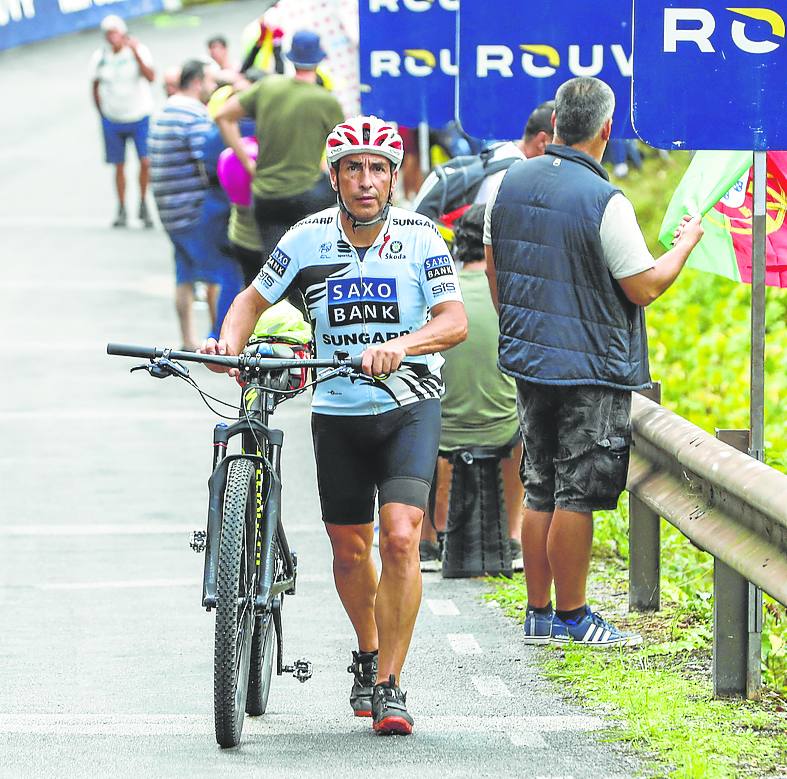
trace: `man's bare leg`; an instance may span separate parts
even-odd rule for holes
[[[115,184],[118,203],[120,207],[125,207],[126,180],[125,175],[124,163],[117,163],[115,166]]]
[[[377,574],[371,555],[373,535],[373,525],[339,525],[326,523],[326,528],[333,547],[333,572],[336,589],[345,610],[349,617],[358,638],[358,648],[360,652],[372,652],[378,649],[377,627],[375,620],[375,600],[377,589]]]
[[[380,508],[380,553],[382,560],[382,571],[377,590],[375,614],[379,640],[378,671],[378,681],[386,681],[392,673],[398,683],[412,635],[421,600],[422,583],[418,548],[423,511],[415,507],[398,503],[388,503]]]
[[[140,201],[144,202],[148,186],[149,180],[150,160],[146,156],[140,159],[139,179]]]
[[[199,343],[196,336],[193,311],[194,292],[192,282],[176,284],[175,300],[176,308],[181,332],[182,344],[186,349],[194,350],[198,347]]]
[[[524,567],[528,601],[529,605],[538,608],[546,607],[550,600],[552,580],[553,576],[547,552],[552,517],[552,513],[540,512],[525,508],[523,519],[521,540],[523,551]]]
[[[503,486],[507,512],[509,537],[519,540],[522,533],[524,489],[519,472],[523,446],[521,442],[512,450],[511,456],[503,460],[501,464]]]
[[[547,553],[551,570],[554,577],[557,610],[568,611],[580,608],[586,604],[586,585],[590,563],[593,533],[593,524],[592,513],[572,512],[557,508],[553,513],[547,540]]]
[[[212,326],[216,323],[217,310],[217,304],[221,289],[221,284],[211,283],[206,285],[206,300],[208,307]]]

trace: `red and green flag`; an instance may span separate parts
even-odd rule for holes
[[[659,239],[666,248],[670,247],[674,231],[684,214],[702,212],[704,235],[686,264],[700,270],[711,272],[742,282],[751,283],[752,271],[753,164],[751,152],[698,151],[695,155],[673,196],[661,226]],[[766,285],[787,288],[787,151],[767,152],[766,247]]]

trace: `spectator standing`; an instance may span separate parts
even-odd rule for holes
[[[240,72],[240,64],[232,59],[230,55],[227,40],[223,35],[217,35],[210,38],[207,42],[208,51],[211,62],[215,67],[214,76],[219,83],[233,83]]]
[[[213,277],[219,288],[209,337],[217,338],[225,315],[236,295],[241,291],[243,280],[243,272],[240,264],[233,253],[228,234],[228,230],[231,206],[228,196],[220,184],[217,173],[218,158],[226,147],[216,124],[211,123],[203,147],[203,162],[208,183],[198,226],[200,236],[205,246],[205,252],[201,260],[214,271]]]
[[[527,159],[543,155],[548,144],[552,143],[553,137],[553,131],[551,119],[554,108],[554,101],[549,100],[536,107],[529,116],[521,139],[503,144],[496,148],[489,162],[494,162],[501,159]],[[473,202],[481,204],[487,204],[491,192],[496,191],[507,171],[503,170],[486,177],[482,183]]]
[[[164,91],[167,99],[179,91],[180,84],[181,68],[178,66],[173,66],[168,68],[164,71],[163,78]]]
[[[318,85],[315,70],[325,56],[317,34],[309,31],[296,32],[287,56],[296,69],[294,77],[274,75],[262,79],[240,95],[231,97],[217,115],[216,120],[226,141],[253,177],[254,210],[264,253],[270,253],[287,230],[305,216],[332,205],[336,197],[322,163],[324,139],[333,127],[344,119],[341,108],[334,95]],[[256,167],[242,146],[238,121],[245,116],[254,117],[259,145]]]
[[[153,60],[148,48],[129,35],[126,24],[122,18],[111,14],[102,20],[101,27],[106,43],[93,54],[90,68],[92,76],[94,103],[101,117],[107,162],[115,166],[115,179],[118,207],[113,227],[125,227],[127,223],[126,204],[125,152],[128,139],[133,140],[140,164],[139,177],[140,203],[138,215],[148,229],[153,225],[145,200],[149,176],[149,162],[147,148],[149,119],[154,105],[150,84],[154,80]]]
[[[485,205],[475,204],[456,223],[453,258],[461,267],[459,278],[469,326],[467,339],[443,355],[445,362],[441,371],[446,390],[441,400],[441,431],[435,493],[434,524],[424,520],[419,551],[423,570],[437,569],[440,557],[435,531],[444,532],[446,527],[452,467],[447,457],[452,452],[470,447],[511,448],[513,453],[502,461],[502,469],[508,528],[513,561],[521,557],[520,539],[523,491],[518,472],[522,451],[516,402],[516,386],[513,378],[501,372],[497,366],[498,322],[486,279],[483,238]]]
[[[510,141],[493,144],[474,156],[452,159],[430,173],[419,190],[413,204],[414,210],[432,218],[445,238],[453,240],[453,223],[474,203],[486,204],[491,192],[496,191],[508,167],[518,160],[542,155],[547,145],[552,139],[551,117],[554,104],[548,100],[533,110],[526,123],[522,138],[518,141]]]
[[[650,386],[644,307],[664,292],[676,278],[703,232],[699,218],[685,218],[677,231],[674,247],[655,263],[645,243],[630,202],[611,183],[600,161],[610,136],[615,98],[609,86],[596,78],[572,78],[558,89],[554,114],[555,141],[541,158],[512,164],[487,206],[484,238],[490,287],[500,318],[499,364],[503,371],[516,378],[526,456],[523,465],[526,499],[523,534],[528,603],[524,628],[527,643],[564,643],[570,640],[599,647],[641,643],[640,635],[622,632],[587,607],[586,592],[595,510],[614,509],[626,481],[631,435],[630,421],[631,391]],[[554,580],[557,609],[553,611],[550,595]]]
[[[205,104],[215,84],[201,61],[191,60],[182,66],[178,92],[169,98],[161,112],[155,118],[150,129],[151,177],[153,191],[161,220],[173,245],[176,277],[175,303],[181,331],[183,349],[196,350],[199,343],[193,317],[194,283],[201,280],[211,284],[220,282],[215,269],[208,265],[210,255],[199,226],[208,184],[203,162],[205,142],[212,125]]]

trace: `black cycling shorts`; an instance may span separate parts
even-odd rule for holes
[[[379,490],[379,504],[400,503],[425,509],[434,472],[441,428],[439,399],[427,399],[377,415],[347,416],[312,414],[312,429],[323,522],[344,525],[367,524],[373,521],[376,494]]]

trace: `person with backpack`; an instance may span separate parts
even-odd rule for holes
[[[486,204],[490,192],[496,189],[509,166],[517,160],[543,155],[546,147],[552,140],[551,116],[554,109],[554,101],[547,101],[538,106],[530,115],[526,123],[521,140],[496,143],[483,150],[480,154],[455,157],[432,171],[420,189],[413,204],[414,210],[431,218],[447,241],[453,241],[453,225],[474,204]]]
[[[555,101],[546,101],[533,110],[526,123],[522,139],[493,145],[479,154],[457,157],[435,170],[424,184],[415,205],[415,210],[432,218],[446,241],[453,242],[454,229],[474,205],[485,205],[490,194],[496,191],[511,164],[518,160],[542,156],[553,137],[551,119]],[[419,554],[423,571],[433,571],[441,568],[442,548],[441,539],[446,527],[451,474],[451,467],[446,459],[440,457],[434,481],[434,498],[429,520],[423,523]],[[522,567],[521,538],[523,488],[517,471],[522,449],[519,444],[514,446],[511,455],[503,460],[502,469],[512,557],[516,568]],[[516,415],[516,394],[497,392],[495,401],[475,405],[469,424],[486,426],[486,435],[499,424],[504,428]],[[448,428],[461,428],[460,418],[463,404],[461,390],[454,392],[449,378],[446,382],[447,404],[443,398],[443,411],[447,410]],[[461,262],[484,248],[474,241],[475,231],[466,228],[473,222],[472,215],[465,228],[463,243],[454,247],[454,257]],[[478,349],[479,354],[489,342],[489,327],[471,332],[465,350]],[[489,311],[479,292],[476,298],[477,312],[476,319],[484,321]],[[441,450],[445,451],[451,441],[456,446],[456,435],[442,442]],[[471,273],[475,266],[471,264],[467,278],[475,284],[478,278]],[[463,444],[483,445],[481,439],[468,439]]]

